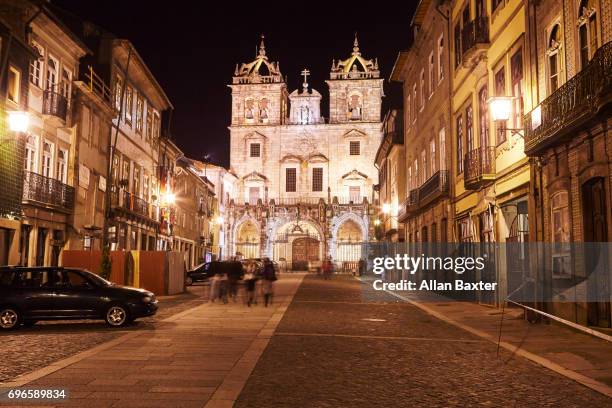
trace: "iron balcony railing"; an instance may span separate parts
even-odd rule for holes
[[[134,214],[148,218],[155,221],[160,222],[160,212],[157,206],[149,204],[147,201],[128,191],[124,190],[116,191],[117,190],[111,192],[111,206],[117,208],[127,210]]]
[[[49,90],[45,90],[43,96],[43,114],[47,115],[51,115],[59,118],[65,121],[67,116],[68,101],[66,97],[59,93]]]
[[[465,54],[480,44],[489,44],[489,29],[488,18],[485,16],[481,16],[466,23],[463,28],[461,34],[461,44],[462,54]]]
[[[419,187],[410,191],[398,215],[399,222],[405,220],[410,214],[415,212],[434,202],[438,198],[446,196],[449,190],[449,183],[448,170],[439,170],[435,174],[429,178]]]
[[[464,185],[466,189],[471,190],[478,189],[495,179],[495,147],[491,146],[485,146],[483,147],[479,147],[466,153],[464,157]]]
[[[448,194],[449,185],[448,180],[448,170],[441,170],[438,171],[426,181],[423,185],[419,187],[419,206],[423,206],[426,205],[437,198],[444,195]]]
[[[276,198],[269,199],[270,205],[273,200],[275,205],[293,205],[304,204],[315,205],[319,203],[321,199],[320,197],[278,197]]]
[[[532,156],[536,155],[544,148],[572,136],[574,130],[592,118],[606,106],[610,101],[612,82],[612,42],[609,42],[597,50],[588,65],[554,92],[532,111],[524,116],[525,136],[525,154]]]
[[[24,183],[23,200],[28,201],[36,202],[51,206],[68,211],[74,209],[74,197],[75,191],[73,187],[63,183],[61,181],[32,172],[24,171],[25,178]]]

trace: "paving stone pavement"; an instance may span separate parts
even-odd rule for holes
[[[273,306],[266,308],[261,305],[249,308],[241,302],[225,304],[200,304],[164,320],[135,329],[93,349],[53,364],[29,375],[1,384],[5,389],[18,387],[22,389],[48,389],[67,388],[69,399],[56,403],[58,407],[203,407],[231,407],[268,342],[303,277],[299,274],[283,275],[275,284],[276,288]],[[55,406],[48,403],[27,401],[16,406]],[[0,406],[15,405],[5,399],[0,401]]]
[[[116,338],[128,331],[151,329],[155,323],[177,313],[195,306],[206,300],[207,290],[202,286],[192,286],[186,294],[163,298],[160,302],[159,312],[154,316],[137,320],[134,325],[120,330],[109,328],[104,322],[88,320],[70,321],[41,322],[30,328],[23,328],[17,331],[0,333],[0,362],[0,382],[12,380],[18,376],[46,366],[56,361],[73,355]]]
[[[611,407],[612,402],[609,398],[532,362],[502,350],[498,358],[495,344],[439,320],[409,304],[397,301],[393,296],[379,294],[379,302],[363,301],[360,282],[340,277],[328,282],[309,276],[304,281],[234,406],[247,408],[267,407],[469,407],[480,406],[515,407]]]

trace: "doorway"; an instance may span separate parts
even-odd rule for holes
[[[310,237],[305,237],[301,238],[296,238],[292,244],[292,270],[307,270],[309,261],[319,261],[319,241]]]
[[[587,280],[588,300],[597,300],[587,302],[587,325],[602,327],[611,327],[610,306],[610,283],[607,274],[607,260],[605,256],[608,248],[595,244],[584,244],[589,252],[585,259],[585,263]],[[601,177],[596,177],[585,182],[582,187],[584,242],[603,243],[608,242],[608,236],[606,214],[607,209],[606,204],[605,179]],[[603,267],[605,273],[600,273]]]

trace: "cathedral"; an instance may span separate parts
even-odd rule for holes
[[[375,211],[373,204],[374,188],[378,181],[378,172],[374,165],[375,155],[382,139],[381,102],[383,87],[377,60],[363,58],[356,37],[351,55],[345,60],[332,61],[330,76],[326,82],[329,88],[329,116],[323,117],[320,106],[323,95],[308,85],[309,71],[304,68],[302,88],[289,92],[279,64],[268,59],[263,36],[254,61],[237,65],[230,85],[232,98],[230,171],[236,176],[231,195],[226,197],[225,240],[228,246],[226,254],[249,258],[270,257],[290,269],[303,270],[330,255],[338,268],[352,269],[361,258],[363,243],[373,239]]]

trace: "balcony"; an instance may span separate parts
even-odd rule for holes
[[[138,218],[144,221],[160,222],[160,213],[158,207],[150,204],[145,200],[136,195],[124,190],[111,192],[111,207],[116,211],[121,212],[127,215]]]
[[[25,176],[23,194],[23,201],[30,202],[39,203],[50,207],[68,212],[74,209],[74,196],[75,192],[74,188],[55,179],[49,178],[36,173],[25,171],[24,174]]]
[[[461,42],[462,60],[464,65],[470,65],[475,62],[477,62],[488,46],[489,42],[489,24],[487,16],[482,16],[465,23],[465,24],[461,32]]]
[[[610,102],[611,97],[612,73],[612,42],[608,42],[597,51],[587,66],[553,93],[531,112],[524,116],[525,136],[525,153],[529,156],[538,156],[547,148],[572,138],[580,128],[585,126],[603,112]]]
[[[49,115],[54,116],[61,119],[65,122],[67,115],[68,101],[66,97],[59,93],[48,90],[45,90],[43,97],[43,115]]]
[[[448,170],[442,170],[437,172],[426,181],[419,189],[419,207],[423,207],[438,199],[438,198],[447,196],[449,189],[448,174],[449,174]]]
[[[495,147],[489,146],[485,146],[474,149],[466,153],[464,157],[464,185],[466,190],[478,190],[491,183],[495,180]]]
[[[449,174],[448,170],[442,170],[437,172],[418,188],[411,190],[398,216],[400,222],[405,221],[410,215],[415,213],[441,198],[448,196],[449,188]]]

